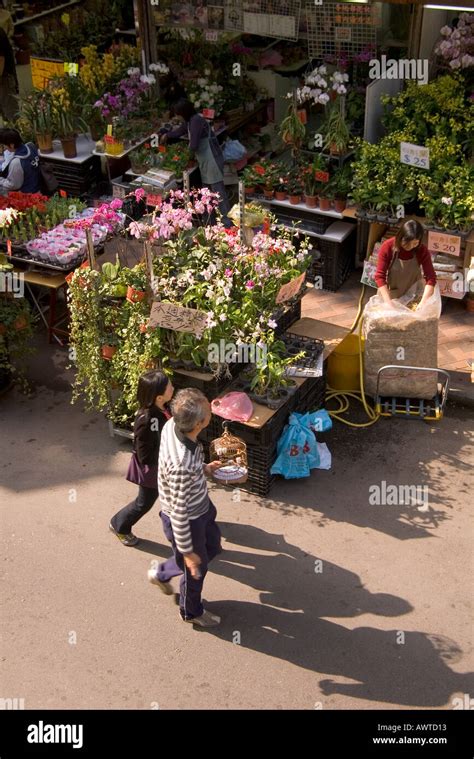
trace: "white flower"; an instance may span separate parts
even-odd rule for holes
[[[453,203],[452,198],[448,197],[442,197],[441,201],[442,203],[450,206]]]
[[[133,67],[127,70],[127,74],[130,76],[132,76],[136,75],[140,73],[140,69],[137,67]]]
[[[227,319],[227,318],[226,314],[222,313],[224,314],[220,314],[219,319],[221,322],[225,322]]]
[[[269,319],[267,323],[268,327],[272,328],[270,329],[274,329],[277,327],[277,323],[275,320],[271,319]]]
[[[211,72],[212,71],[208,68],[207,67],[204,71],[205,76],[210,76]]]
[[[440,31],[440,34],[443,36],[450,36],[452,31],[450,27],[446,25],[447,26],[442,27]]]
[[[197,84],[202,87],[205,86],[206,82],[206,81],[203,77],[197,79]]]
[[[196,109],[199,109],[201,106],[201,102],[199,101],[194,101],[194,105]]]

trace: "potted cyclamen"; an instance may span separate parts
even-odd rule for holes
[[[274,194],[275,200],[283,201],[287,198],[288,194],[288,171],[287,167],[281,168],[276,173],[274,189]]]
[[[257,179],[254,168],[253,166],[247,166],[242,173],[241,177],[245,187],[245,194],[251,196],[255,194],[256,190]]]
[[[263,193],[265,198],[270,199],[274,197],[275,192],[275,188],[278,183],[278,177],[276,174],[276,167],[272,165],[267,168],[265,172]]]
[[[303,191],[303,186],[301,181],[299,169],[295,169],[292,173],[289,179],[288,184],[288,190],[289,200],[290,204],[295,205],[300,204]]]

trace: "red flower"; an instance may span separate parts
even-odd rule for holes
[[[261,176],[262,176],[265,174],[265,170],[262,166],[257,164],[257,165],[254,166],[255,172]]]

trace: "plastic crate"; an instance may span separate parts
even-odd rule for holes
[[[300,347],[294,349],[299,352],[304,351],[306,355],[301,359],[287,367],[286,372],[287,376],[308,377],[306,378],[321,376],[317,374],[320,364],[320,358],[325,346],[323,341],[312,337],[298,335],[287,331],[281,337],[288,349],[294,342],[300,343]]]
[[[301,302],[304,293],[295,301],[290,303],[285,309],[278,312],[272,317],[277,323],[277,326],[274,331],[276,336],[278,336],[287,331],[289,327],[301,318]]]
[[[321,239],[315,240],[312,255],[312,260],[308,268],[307,277],[307,281],[315,283],[317,277],[322,277],[322,290],[337,291],[345,281],[353,268],[354,260],[354,248],[352,242],[352,234],[343,243],[339,243],[329,240]]]
[[[218,379],[212,377],[212,375],[206,375],[209,379],[202,377],[189,376],[178,369],[174,369],[172,382],[176,389],[188,388],[189,387],[196,388],[202,391],[208,400],[212,400],[224,391],[226,387],[232,383],[234,377],[242,369],[242,364],[229,364],[229,368],[232,376],[230,378],[225,376]]]

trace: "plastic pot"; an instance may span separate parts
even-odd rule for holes
[[[111,360],[115,354],[117,350],[117,346],[107,345],[103,345],[101,351],[102,357],[107,360]]]
[[[248,196],[254,195],[256,190],[255,186],[248,186],[250,187],[245,187],[245,195]]]
[[[290,394],[286,388],[280,388],[277,395],[275,396],[268,394],[266,400],[266,405],[271,409],[275,410],[281,407],[287,400]]]
[[[265,198],[269,199],[273,199],[274,195],[274,191],[272,190],[270,190],[264,189],[263,192]]]
[[[69,138],[61,138],[61,143],[65,159],[66,158],[74,158],[77,156],[76,141],[76,137],[71,137]]]
[[[299,204],[301,201],[301,195],[291,195],[290,193],[289,198],[289,200],[290,204],[295,205]]]
[[[51,133],[45,134],[36,133],[36,140],[39,150],[43,153],[49,153],[53,152],[53,138]]]
[[[128,285],[127,290],[126,298],[129,302],[134,303],[143,301],[146,295],[145,291],[138,290]]]
[[[305,204],[309,207],[312,208],[316,208],[317,206],[317,197],[315,194],[314,196],[310,195],[306,195],[304,196],[305,200]]]
[[[336,212],[342,213],[345,209],[347,204],[347,200],[345,199],[335,199],[334,202],[334,207]]]
[[[285,191],[275,191],[275,196],[274,194],[275,200],[283,201],[287,199],[288,195],[289,194]]]
[[[321,211],[329,211],[331,208],[331,203],[330,199],[323,197],[319,196],[319,206]]]

